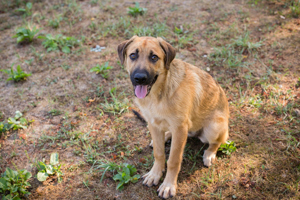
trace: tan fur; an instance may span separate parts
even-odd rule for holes
[[[205,166],[210,166],[216,154],[218,147],[228,139],[228,119],[229,115],[228,102],[222,89],[209,74],[192,65],[177,59],[173,59],[175,56],[175,49],[169,44],[160,38],[142,37],[133,36],[133,38],[120,44],[118,48],[120,59],[123,60],[129,75],[137,67],[141,67],[159,75],[148,96],[142,99],[134,99],[148,123],[153,142],[153,147],[155,160],[154,165],[150,172],[144,175],[144,184],[151,186],[158,183],[165,168],[165,158],[164,147],[165,139],[172,137],[170,157],[167,163],[167,173],[164,181],[158,190],[160,197],[167,198],[176,195],[177,182],[178,172],[179,174],[184,149],[188,135],[199,137],[200,140],[209,144],[209,148],[204,153],[203,159]],[[140,51],[138,60],[133,62],[127,57],[137,49]],[[160,59],[154,64],[149,61],[148,57],[151,50]]]

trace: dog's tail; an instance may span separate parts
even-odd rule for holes
[[[137,111],[133,109],[131,109],[132,111],[136,116],[136,117],[144,123],[147,124],[146,120],[145,120],[141,114]]]

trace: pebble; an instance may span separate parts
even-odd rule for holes
[[[95,48],[91,48],[90,51],[93,52],[100,52],[105,49],[105,47],[101,47],[98,45],[97,44]]]

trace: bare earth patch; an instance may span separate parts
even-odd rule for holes
[[[300,58],[300,20],[292,12],[291,7],[295,1],[228,1],[207,0],[169,1],[141,1],[140,6],[147,9],[146,14],[133,17],[127,14],[127,7],[134,7],[134,2],[124,1],[71,0],[55,1],[32,1],[32,9],[29,15],[17,13],[15,9],[26,6],[22,1],[1,1],[0,6],[0,70],[19,65],[27,73],[33,74],[24,81],[19,82],[7,81],[8,76],[0,71],[0,122],[14,116],[16,111],[21,111],[26,118],[34,121],[27,129],[11,130],[0,135],[0,174],[8,167],[15,169],[26,169],[34,175],[29,181],[29,199],[158,199],[156,191],[159,186],[149,188],[142,185],[142,180],[128,185],[121,191],[116,190],[117,183],[113,179],[114,174],[108,171],[100,183],[103,171],[99,164],[109,162],[133,164],[137,169],[137,174],[143,175],[151,168],[153,161],[152,149],[148,145],[151,139],[147,125],[134,116],[131,110],[136,108],[132,101],[134,94],[127,73],[118,61],[117,46],[120,42],[134,35],[146,35],[163,37],[177,48],[177,58],[181,59],[209,72],[223,87],[230,102],[230,138],[237,146],[237,151],[228,156],[219,152],[215,164],[205,169],[202,160],[203,151],[208,147],[197,139],[189,138],[186,146],[181,170],[179,174],[177,196],[172,199],[299,199],[300,161]],[[41,29],[40,34],[46,34],[71,36],[77,39],[81,45],[71,47],[71,53],[65,53],[59,50],[48,52],[42,45],[43,40],[36,38],[30,44],[17,44],[16,38],[12,38],[18,28],[27,24],[31,27],[35,26]],[[61,183],[57,182],[57,177],[50,177],[44,182],[39,182],[36,177],[37,171],[36,162],[44,159],[48,162],[52,152],[58,152],[64,175]],[[89,69],[106,62],[112,67],[106,79],[100,74],[96,74]],[[50,24],[51,20],[61,19],[56,29]],[[97,46],[106,47],[99,52],[90,51]],[[168,142],[165,149],[168,156],[170,149]]]

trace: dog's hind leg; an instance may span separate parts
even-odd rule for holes
[[[207,150],[205,150],[203,157],[203,161],[205,166],[209,167],[212,163],[216,156],[217,151],[220,145],[226,141],[228,137],[228,122],[226,118],[219,116],[221,117],[215,117],[213,121],[209,123],[206,127],[203,128],[203,132],[199,137],[200,140],[204,143],[209,143],[209,146]]]

